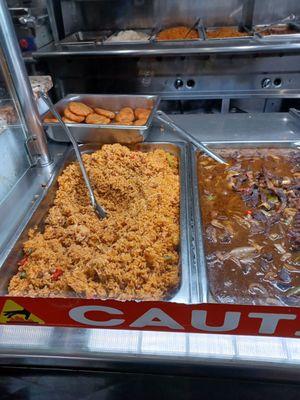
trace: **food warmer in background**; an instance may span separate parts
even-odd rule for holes
[[[158,0],[94,1],[71,1],[55,0],[48,3],[48,11],[54,36],[53,42],[38,50],[34,56],[55,78],[55,89],[53,93],[57,100],[70,93],[125,93],[136,93],[162,96],[164,110],[174,113],[264,112],[285,111],[298,104],[299,73],[294,67],[299,61],[299,4],[296,0],[280,1],[229,0],[221,3],[217,0],[209,2],[189,0],[184,2],[167,0],[162,2]],[[190,38],[189,32],[180,30],[168,36],[174,40],[159,40],[162,31],[174,27],[193,28],[194,36]],[[271,24],[273,28],[272,35],[264,28]],[[138,41],[131,31],[143,35]],[[177,37],[187,35],[184,41]]]

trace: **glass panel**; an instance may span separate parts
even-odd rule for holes
[[[9,72],[8,72],[5,60],[1,48],[0,50],[0,109],[0,130],[2,131],[8,125],[13,125],[19,123],[19,118],[18,113],[15,106],[13,98],[13,91],[12,84],[10,80]]]
[[[26,136],[20,115],[18,102],[12,83],[5,59],[4,58],[2,50],[0,45],[0,161],[0,205],[16,183],[30,166],[28,158],[25,149],[25,145]]]

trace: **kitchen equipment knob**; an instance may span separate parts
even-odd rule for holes
[[[270,78],[266,78],[262,80],[261,85],[262,88],[269,88],[271,86],[272,82]]]
[[[21,48],[23,49],[27,49],[29,46],[28,40],[26,39],[20,39],[19,43]]]
[[[184,84],[182,80],[182,79],[179,78],[175,80],[174,85],[176,89],[177,89],[181,88]]]

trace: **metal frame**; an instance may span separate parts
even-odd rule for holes
[[[58,43],[63,37],[64,35],[64,31],[63,24],[61,7],[60,2],[59,0],[46,0],[47,12],[48,12],[50,24],[54,41],[54,43]]]
[[[40,119],[38,110],[29,81],[24,62],[21,55],[11,18],[5,0],[0,3],[0,41],[2,50],[4,57],[0,58],[2,64],[6,63],[7,67],[3,68],[6,80],[8,84],[17,98],[20,106],[20,115],[26,128],[27,138],[27,146],[29,154],[33,163],[38,162],[42,165],[47,165],[51,162],[49,154],[46,136]]]

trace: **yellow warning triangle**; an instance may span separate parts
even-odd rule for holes
[[[22,306],[15,302],[11,300],[6,300],[6,301],[2,309],[0,316],[0,323],[27,323],[44,324],[44,321],[33,314]]]

